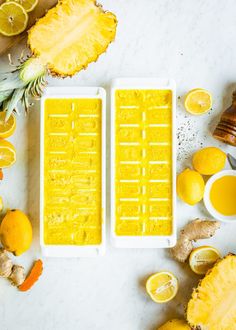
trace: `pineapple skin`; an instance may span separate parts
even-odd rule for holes
[[[38,20],[34,26],[29,30],[28,37],[28,43],[33,55],[39,58],[47,67],[52,75],[63,77],[72,76],[81,70],[86,68],[88,64],[97,60],[100,55],[106,51],[110,43],[115,39],[117,24],[116,16],[112,13],[104,10],[101,5],[97,4],[95,0],[60,0],[56,6],[49,10],[45,16]]]
[[[157,329],[158,330],[191,330],[190,326],[184,320],[180,319],[173,319],[167,322]]]
[[[228,254],[225,258],[218,260],[214,266],[199,283],[198,287],[194,290],[191,298],[187,306],[186,315],[187,320],[191,327],[191,329],[198,330],[236,330],[236,255],[232,254]]]

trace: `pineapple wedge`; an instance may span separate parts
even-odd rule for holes
[[[220,261],[216,263],[214,267],[210,270],[200,283],[198,287],[194,291],[192,297],[187,306],[187,319],[191,327],[198,330],[236,330],[236,256],[231,254]]]
[[[32,52],[32,56],[18,66],[14,71],[7,73],[0,73],[0,111],[6,111],[6,122],[13,111],[20,112],[20,104],[27,114],[31,104],[30,98],[40,98],[46,84],[46,78],[48,71],[53,75],[61,77],[71,76],[83,69],[87,67],[89,63],[96,61],[100,54],[105,52],[110,43],[114,40],[116,32],[117,22],[116,16],[113,13],[103,10],[101,6],[97,4],[95,0],[60,0],[55,8],[50,9],[44,17],[38,20],[36,24],[30,29],[28,37],[28,43]]]
[[[89,63],[97,60],[100,54],[106,51],[107,47],[115,38],[117,22],[116,17],[113,13],[103,11],[102,7],[93,0],[62,0],[53,8],[30,29],[28,37],[28,43],[33,54],[41,60],[41,62],[47,66],[51,73],[61,76],[71,76],[82,69],[86,68]]]

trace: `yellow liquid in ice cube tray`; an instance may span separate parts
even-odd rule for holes
[[[172,92],[169,90],[143,90],[127,89],[127,90],[115,90],[115,143],[116,147],[115,154],[115,194],[116,204],[115,208],[116,220],[115,230],[117,235],[126,236],[135,236],[172,235]]]
[[[79,98],[67,99],[49,98],[45,100],[44,113],[45,120],[44,125],[45,129],[44,136],[44,244],[73,245],[96,245],[101,243],[102,237],[102,228],[101,167],[101,149],[102,137],[101,133],[102,105],[101,99]]]

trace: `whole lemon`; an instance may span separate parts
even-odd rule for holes
[[[201,174],[193,170],[191,170],[187,168],[177,176],[177,193],[180,199],[181,199],[185,202],[190,205],[194,205],[200,201],[203,197],[205,184]]]
[[[223,151],[218,148],[214,147],[206,147],[196,152],[193,157],[192,163],[195,170],[204,175],[212,175],[220,171],[224,168],[226,160],[226,155]]]
[[[22,211],[18,210],[9,210],[3,219],[0,228],[0,237],[2,244],[7,251],[11,252],[17,256],[21,255],[23,253],[28,250],[32,242],[32,226],[30,221],[26,215]]]

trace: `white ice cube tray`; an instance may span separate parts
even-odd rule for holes
[[[111,91],[111,239],[113,246],[121,248],[165,248],[174,246],[176,242],[175,191],[175,160],[176,156],[175,137],[175,112],[176,104],[175,85],[174,81],[168,79],[144,78],[121,78],[113,81]],[[155,116],[150,115],[149,108],[144,110],[140,104],[127,104],[124,97],[124,103],[119,103],[119,116],[121,116],[121,110],[125,110],[127,115],[122,119],[123,121],[117,130],[116,123],[117,118],[116,107],[116,95],[117,91],[126,91],[131,90],[138,94],[141,90],[166,91],[170,91],[172,96],[171,117],[171,153],[172,157],[170,170],[172,183],[171,192],[172,203],[171,222],[171,229],[167,235],[148,235],[150,228],[155,228],[151,220],[156,220],[156,224],[161,223],[166,217],[158,217],[158,211],[155,215],[155,219],[147,209],[150,202],[150,188],[154,181],[162,185],[164,180],[148,180],[153,178],[146,175],[151,166],[147,163],[169,163],[162,160],[166,157],[160,154],[157,162],[148,162],[146,156],[150,144],[148,139],[154,127],[160,127],[155,139],[151,141],[153,145],[157,144],[162,145],[162,133],[167,125],[149,125],[145,116],[149,116],[151,123]],[[118,172],[122,173],[122,167],[125,163],[128,166],[132,166],[129,177],[119,175],[122,180],[119,180]],[[135,109],[139,109],[140,123],[132,122],[130,119]],[[116,161],[117,145],[120,145],[119,153],[122,159],[117,165]],[[155,106],[155,99],[151,111],[159,111],[166,106]],[[136,235],[131,233],[132,228],[141,228],[141,234]],[[157,208],[158,204],[158,198],[153,198],[152,206]],[[124,193],[126,188],[122,189],[128,184],[129,186],[130,196]],[[137,148],[137,154],[141,152],[142,163],[139,168],[140,159],[136,155]],[[135,176],[136,170],[140,170],[138,181]],[[142,222],[141,214],[143,214],[147,222]],[[121,230],[117,235],[117,228],[123,228],[123,235]],[[129,155],[129,157],[125,159],[125,155]],[[154,192],[158,194],[158,189]]]
[[[105,181],[106,143],[106,94],[105,90],[99,87],[47,87],[41,101],[41,117],[40,140],[40,213],[40,242],[43,255],[50,257],[87,257],[100,255],[104,254],[106,242],[105,223],[105,193],[106,185]],[[59,245],[45,244],[44,237],[44,194],[45,166],[44,162],[45,150],[44,144],[45,124],[44,112],[45,102],[48,99],[56,99],[76,98],[74,99],[82,98],[80,99],[92,98],[101,99],[102,103],[101,136],[102,140],[101,147],[101,159],[102,163],[101,170],[101,174],[102,185],[101,189],[102,219],[102,241],[100,245]]]

